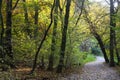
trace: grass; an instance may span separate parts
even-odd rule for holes
[[[83,62],[84,64],[90,62],[97,60],[96,59],[94,55],[92,54],[88,54],[86,58]]]

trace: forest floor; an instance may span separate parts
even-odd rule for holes
[[[38,70],[34,71],[37,73],[30,75],[26,75],[30,70],[30,68],[24,68],[13,70],[15,71],[10,71],[9,73],[7,72],[8,73],[5,72],[1,74],[0,75],[0,80],[120,80],[120,67],[109,67],[109,65],[104,63],[104,61],[103,57],[96,57],[96,61],[90,62],[86,64],[81,68],[77,67],[76,68],[72,70],[73,69],[67,69],[69,70],[62,73],[64,74],[57,74],[54,72],[47,72],[43,70]]]

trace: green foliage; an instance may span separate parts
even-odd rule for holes
[[[96,47],[94,47],[91,49],[91,53],[97,56],[100,56],[101,55],[101,51],[100,48]]]
[[[13,50],[15,58],[15,61],[18,62],[20,61],[21,63],[21,61],[30,60],[32,61],[32,56],[33,58],[36,49],[36,45],[34,40],[29,39],[29,38],[25,33],[21,33],[19,30],[18,34],[14,35],[13,38],[13,43],[14,47],[13,45]],[[20,38],[17,37],[18,35],[19,37]]]
[[[32,66],[32,63],[36,52],[41,40],[42,40],[43,37],[46,29],[50,22],[50,11],[53,1],[54,0],[40,0],[42,1],[36,0],[26,0],[26,3],[23,3],[21,0],[18,4],[16,8],[13,12],[12,21],[12,43],[15,62],[17,64],[21,63],[24,64]],[[79,14],[74,12],[75,7],[75,3],[72,3],[68,28],[67,35],[66,53],[65,55],[64,64],[70,66],[77,65],[81,65],[91,61],[94,61],[95,59],[94,55],[93,54],[98,55],[102,54],[101,53],[100,49],[95,47],[94,47],[97,43],[97,42],[90,33],[89,26],[84,20],[84,16],[82,15],[78,24],[78,25],[75,26],[78,16],[78,15]],[[100,7],[102,6],[97,4],[99,3],[94,3],[90,5],[89,16],[92,22],[97,26],[95,27],[98,32],[102,38],[105,44],[109,44],[109,41],[106,39],[109,39],[109,29],[108,24],[109,20],[107,15],[103,19],[102,16],[107,13],[106,8]],[[60,0],[61,4],[59,5],[63,7],[63,13],[61,14],[59,10],[58,13],[58,21],[56,41],[56,47],[54,57],[54,68],[56,68],[57,67],[60,56],[59,57],[61,41],[61,36],[63,27],[63,23],[62,23],[64,20],[65,8],[64,1],[66,0]],[[37,60],[38,65],[39,65],[41,61],[41,57],[44,56],[44,62],[46,65],[45,64],[46,68],[48,64],[48,59],[51,52],[51,46],[52,32],[53,24],[51,29],[50,29],[40,52],[40,54],[38,57],[38,62]],[[91,44],[86,44],[87,46],[89,45],[94,48],[90,49],[92,50],[92,54],[91,53],[90,55],[90,51],[82,52],[82,49],[80,52],[80,47],[79,47],[83,42],[86,43],[85,40],[88,39],[88,43],[90,43]],[[24,8],[27,7],[29,23],[29,27],[25,22],[24,13]],[[38,10],[38,24],[36,25],[34,21],[35,15],[35,10]],[[32,36],[31,38],[29,37],[27,33],[27,29],[29,29]],[[119,20],[117,26],[114,30],[119,31]],[[3,14],[4,21],[4,25],[5,25],[5,14]],[[120,37],[118,32],[117,37],[119,37],[119,38],[116,39],[118,40],[118,42]],[[35,39],[34,36],[36,32],[37,36]],[[10,61],[10,59],[6,57],[6,60]],[[3,49],[0,45],[0,50],[4,50]],[[5,13],[5,9],[1,12]],[[120,44],[118,44],[118,48],[120,48]],[[4,5],[3,9],[5,7]],[[3,27],[7,28],[6,27],[6,26]],[[101,13],[100,11],[101,9]]]
[[[83,62],[84,64],[89,62],[94,61],[96,60],[95,56],[91,54],[88,54],[86,58]]]

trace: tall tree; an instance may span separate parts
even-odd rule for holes
[[[116,36],[116,32],[114,30],[114,42],[115,52],[117,57],[117,61],[118,65],[120,62],[120,58],[118,49],[117,44],[116,38],[117,40]]]
[[[5,39],[6,39],[5,42],[5,50],[7,55],[12,59],[13,59],[13,55],[12,46],[12,0],[7,0],[6,13],[6,26]]]
[[[26,0],[23,0],[24,4],[23,2],[24,15],[25,26],[26,26],[25,30],[27,34],[30,38],[32,37],[31,34],[31,32],[29,28],[30,28],[30,24],[28,16],[28,12],[27,5],[25,4],[27,4]]]
[[[0,2],[0,27],[1,25],[0,33],[1,31],[0,36],[0,54],[2,58],[3,56],[3,40],[4,28],[3,20],[2,11],[2,0]]]
[[[49,24],[47,29],[46,29],[43,37],[42,40],[41,40],[37,50],[35,56],[33,63],[33,65],[32,69],[30,73],[31,74],[34,72],[35,68],[36,68],[38,55],[40,51],[45,40],[49,30],[50,29],[53,22],[53,12],[55,4],[55,0],[54,0],[53,7],[52,5],[50,16],[51,19],[50,24]]]
[[[116,34],[116,30],[114,30],[114,43],[115,51],[117,58],[117,62],[119,65],[120,61],[119,52],[118,49],[117,42],[116,38],[117,40]],[[120,1],[118,0],[115,2],[118,4],[115,10],[114,11],[114,23],[115,21],[114,25],[115,25],[114,27],[118,27],[116,25],[117,24],[116,16],[118,12],[120,4]]]
[[[57,31],[58,18],[58,10],[59,4],[59,0],[55,0],[55,4],[54,15],[54,24],[52,38],[51,49],[51,53],[49,57],[49,61],[48,70],[52,71],[53,69],[54,56],[56,48],[56,36],[57,32],[56,29]]]
[[[114,39],[115,37],[114,36],[115,32],[113,28],[116,26],[114,19],[115,19],[114,14],[115,13],[114,8],[114,0],[110,0],[110,64],[111,68],[113,66],[115,66],[114,57],[114,48],[115,50],[114,45]]]
[[[34,35],[35,40],[37,38],[38,30],[38,23],[39,11],[38,1],[34,1],[34,12],[35,10],[34,18],[34,22],[35,26]]]
[[[67,31],[69,19],[69,15],[70,11],[71,0],[67,0],[66,3],[66,12],[65,10],[66,14],[65,12],[64,24],[62,34],[62,39],[60,53],[60,58],[59,63],[57,69],[57,73],[61,73],[62,71],[62,69],[64,65],[64,58],[66,45]]]
[[[90,27],[89,28],[93,36],[95,37],[99,44],[104,57],[106,63],[110,62],[109,61],[105,48],[105,46],[100,35],[98,34],[95,28],[96,28],[96,24],[95,26],[92,21],[88,18],[88,12],[85,10],[84,9],[85,15],[85,20],[89,25]]]
[[[15,68],[14,61],[14,57],[12,47],[12,13],[13,11],[16,7],[19,1],[20,0],[17,0],[13,8],[12,7],[12,0],[7,0],[6,3],[6,22],[5,35],[5,40],[4,44],[5,54],[3,55],[7,55],[9,58],[5,60],[5,64],[9,65],[11,68]],[[8,59],[9,59],[9,60],[8,61]]]

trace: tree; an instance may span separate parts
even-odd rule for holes
[[[115,47],[114,46],[114,41],[115,41],[114,39],[115,37],[114,38],[115,34],[114,36],[115,32],[113,28],[116,26],[114,19],[115,18],[114,15],[115,11],[114,10],[114,1],[112,0],[110,0],[110,64],[111,68],[113,66],[115,66],[114,57],[114,51]]]
[[[55,0],[55,4],[54,15],[54,25],[53,29],[52,38],[51,49],[51,53],[49,57],[49,59],[48,70],[52,71],[53,69],[54,56],[56,48],[56,36],[57,32],[56,29],[57,31],[58,18],[58,10],[59,4],[59,0]]]
[[[38,2],[34,1],[34,12],[35,10],[34,19],[35,28],[34,33],[34,38],[36,39],[37,38],[38,30],[38,25],[39,17],[38,19],[39,15],[39,9]]]
[[[96,31],[95,28],[96,26],[91,22],[87,16],[86,15],[86,19],[85,19],[89,25],[91,27],[89,28],[91,32],[98,42],[100,46],[102,52],[104,56],[104,58],[107,64],[109,61],[109,60],[107,56],[107,53],[106,53],[104,44],[100,36]]]
[[[9,58],[8,59],[6,58],[4,59],[4,63],[8,65],[12,68],[15,68],[14,62],[14,58],[12,46],[12,13],[13,11],[16,7],[19,1],[20,0],[17,0],[13,8],[12,5],[12,0],[7,0],[6,3],[6,22],[5,35],[4,45],[5,53],[4,51],[4,56],[8,56]]]
[[[52,5],[50,16],[51,19],[50,24],[49,24],[47,29],[46,29],[44,34],[42,40],[41,40],[37,50],[35,56],[33,63],[33,65],[32,69],[30,73],[31,74],[34,72],[35,68],[36,68],[38,55],[40,51],[45,40],[49,30],[50,29],[53,22],[53,12],[55,4],[55,0],[54,0],[53,7]]]
[[[60,53],[60,58],[59,63],[57,69],[57,73],[61,73],[62,71],[62,69],[64,65],[64,58],[66,45],[67,31],[69,19],[69,15],[70,11],[71,0],[67,0],[66,3],[66,12],[65,10],[66,14],[65,12],[64,24],[62,34],[62,39]]]
[[[95,38],[98,42],[99,45],[104,57],[106,63],[109,63],[109,61],[106,50],[105,51],[105,46],[101,36],[103,35],[100,35],[99,31],[100,33],[99,28],[97,31],[98,21],[100,21],[98,17],[99,16],[101,20],[101,17],[105,17],[105,15],[107,15],[102,13],[102,16],[98,14],[99,15],[94,15],[94,18],[96,16],[95,20],[92,20],[91,15],[90,17],[90,12],[88,12],[84,7],[84,16],[85,20],[88,24],[89,25],[89,29],[91,33]],[[99,27],[101,26],[100,24]],[[96,13],[95,12],[95,14],[96,14]],[[93,23],[93,21],[94,21],[94,22]],[[95,23],[95,21],[96,21],[96,22]],[[103,31],[103,33],[104,33],[104,32]]]
[[[30,38],[32,38],[30,28],[30,24],[28,16],[28,11],[26,3],[26,0],[23,0],[24,4],[23,2],[24,15],[24,19],[26,27],[25,30],[27,34]]]
[[[12,60],[13,60],[13,56],[12,45],[12,0],[7,0],[6,13],[6,26],[5,39],[5,52],[11,59]]]
[[[2,11],[2,0],[0,2],[0,22],[1,30],[0,28],[1,33],[0,34],[0,54],[3,59],[3,53],[4,55],[3,50],[3,40],[4,28],[3,20]]]
[[[114,31],[114,45],[115,51],[117,58],[117,62],[119,65],[120,61],[119,53],[117,45],[118,44],[117,41],[116,32],[116,28]],[[114,16],[113,14],[114,18],[113,16],[114,25],[115,29],[117,26],[117,22],[116,18],[119,8],[120,4],[119,0],[117,0],[116,3],[118,4],[117,7],[114,7]]]

